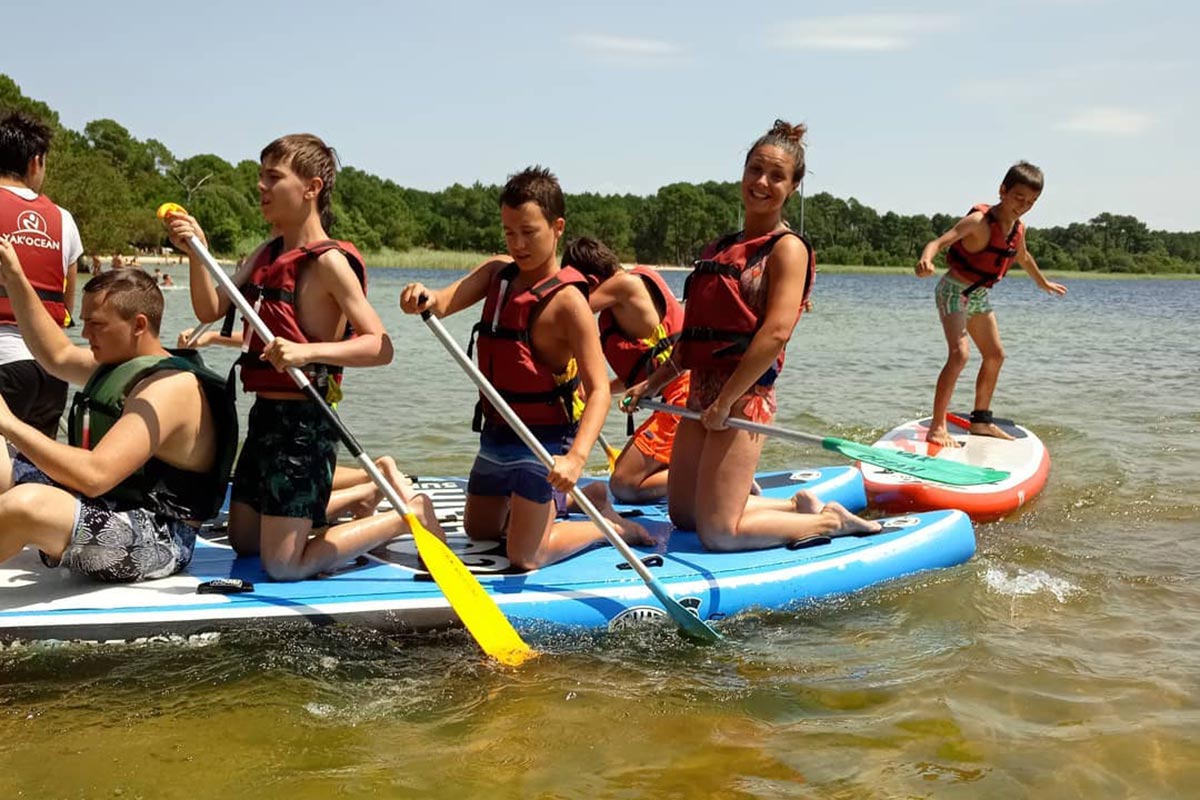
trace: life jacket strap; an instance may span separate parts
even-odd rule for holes
[[[61,304],[65,302],[65,295],[63,291],[58,291],[35,287],[35,293],[39,300],[45,302]],[[0,297],[10,297],[5,286],[0,286]]]

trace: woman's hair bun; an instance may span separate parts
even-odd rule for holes
[[[803,138],[808,129],[804,123],[793,125],[784,120],[776,119],[772,127],[768,133],[768,136],[777,137],[799,144],[803,144]]]

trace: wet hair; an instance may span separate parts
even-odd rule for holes
[[[1025,186],[1036,192],[1041,192],[1044,185],[1044,176],[1041,169],[1026,161],[1020,161],[1009,168],[1002,182],[1003,189],[1007,191],[1019,185]]]
[[[603,282],[621,269],[617,255],[601,241],[588,237],[580,237],[566,244],[561,261],[562,266],[573,267],[586,276],[594,277]]]
[[[139,314],[146,315],[150,332],[157,337],[160,330],[164,305],[164,298],[153,277],[140,269],[134,268],[106,272],[90,279],[83,288],[84,295],[103,294],[102,301],[106,307],[114,310],[120,318],[127,321]]]
[[[555,220],[565,217],[565,201],[561,187],[556,177],[549,169],[539,166],[531,166],[509,177],[500,195],[500,205],[515,209],[528,202],[535,202],[541,210],[548,223],[553,224]]]
[[[784,120],[776,119],[771,129],[752,144],[747,153],[745,163],[747,163],[756,150],[763,146],[776,146],[792,157],[793,163],[793,179],[797,184],[802,180],[805,174],[805,147],[803,138],[807,131],[807,127],[803,123],[796,125],[792,125]]]
[[[53,135],[53,130],[50,126],[33,116],[21,111],[12,111],[0,117],[0,175],[24,179],[30,160],[39,156],[43,156],[48,152]]]
[[[265,164],[269,161],[287,165],[302,179],[320,178],[324,184],[317,197],[317,207],[324,228],[331,227],[333,222],[332,207],[332,197],[338,165],[338,158],[335,150],[315,135],[303,133],[282,136],[266,146],[260,153],[260,162]]]

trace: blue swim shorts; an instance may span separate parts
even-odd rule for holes
[[[534,503],[545,503],[554,500],[561,510],[565,505],[565,494],[553,490],[547,479],[548,470],[509,427],[489,424],[484,427],[480,439],[480,450],[469,474],[467,494],[492,497],[517,495]],[[535,436],[552,456],[566,453],[572,445],[577,426],[567,426],[541,426],[533,428]]]

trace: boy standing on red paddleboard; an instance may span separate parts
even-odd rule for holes
[[[1002,181],[998,205],[978,204],[950,230],[925,245],[915,271],[917,277],[926,278],[935,273],[934,256],[948,246],[947,271],[935,289],[935,299],[948,347],[948,358],[937,379],[932,419],[926,441],[951,448],[959,445],[948,433],[946,418],[956,382],[968,362],[970,351],[968,337],[975,342],[983,359],[976,381],[975,402],[970,421],[970,433],[1006,439],[1014,438],[994,424],[990,403],[1005,356],[995,315],[988,299],[989,291],[1016,261],[1035,281],[1042,290],[1054,295],[1066,294],[1066,286],[1046,280],[1026,247],[1025,228],[1021,218],[1037,202],[1044,184],[1043,171],[1023,160],[1010,168]]]

